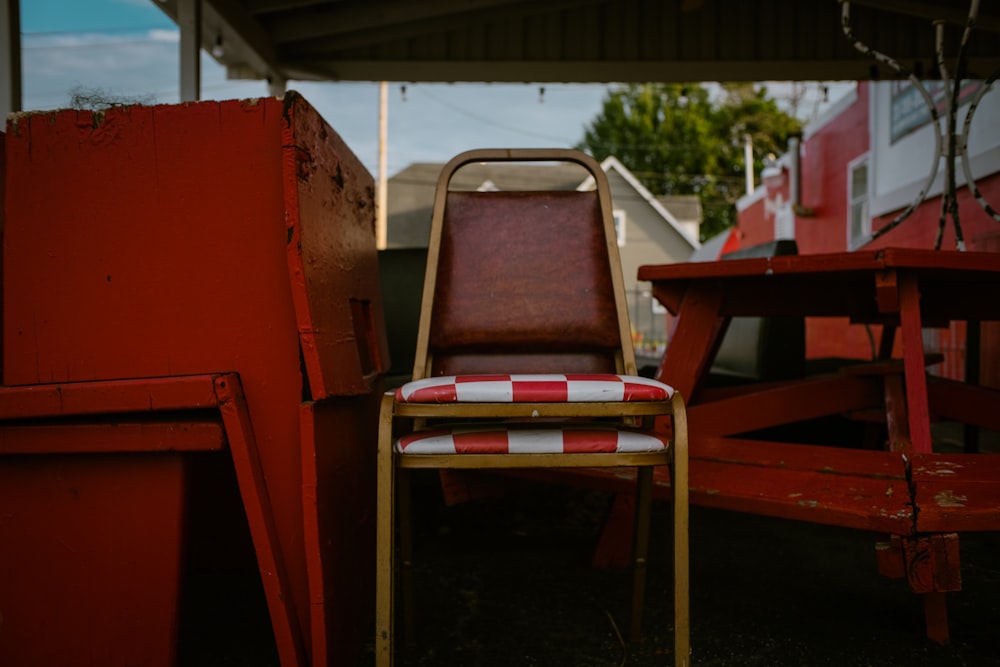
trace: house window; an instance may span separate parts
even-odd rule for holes
[[[621,209],[613,210],[613,218],[618,247],[623,247],[625,244],[625,236],[626,216],[625,211]]]
[[[849,249],[855,249],[871,238],[871,222],[869,211],[868,162],[867,156],[849,164],[848,206],[849,228],[848,245]]]

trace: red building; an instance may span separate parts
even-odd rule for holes
[[[728,246],[748,247],[777,239],[794,238],[800,255],[894,246],[902,247],[954,249],[959,246],[952,216],[948,216],[938,244],[947,159],[935,155],[935,128],[921,93],[908,82],[863,82],[807,128],[802,139],[791,143],[788,152],[763,171],[761,187],[738,202],[738,225]],[[966,141],[970,173],[981,198],[998,210],[1000,202],[1000,90],[981,91],[981,82],[967,82],[961,92],[956,134]],[[878,328],[827,319],[806,320],[806,356],[811,359],[829,357],[872,358],[878,339]],[[961,236],[966,250],[1000,252],[1000,222],[981,206],[967,184],[961,159],[955,161],[958,207]],[[948,329],[925,329],[927,351],[943,353],[945,361],[931,368],[931,372],[963,380],[965,373],[965,323],[955,323]],[[1000,324],[982,324],[982,383],[1000,387]],[[932,82],[927,86],[937,102],[944,129],[944,88]],[[919,204],[897,224],[892,223],[918,200]],[[926,187],[936,164],[936,177]],[[966,124],[970,109],[976,110]]]

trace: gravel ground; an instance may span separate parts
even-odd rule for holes
[[[418,644],[400,652],[396,663],[405,667],[438,665],[487,666],[533,665],[583,667],[673,665],[668,504],[656,503],[644,640],[637,644],[627,644],[630,587],[628,571],[597,571],[588,564],[609,498],[605,494],[539,485],[501,499],[481,500],[453,507],[442,506],[431,482],[417,488],[415,561]],[[797,666],[817,665],[895,667],[1000,665],[996,621],[1000,616],[1000,533],[968,534],[961,536],[964,591],[948,594],[952,639],[948,646],[937,646],[924,638],[921,600],[902,581],[883,578],[876,572],[874,544],[879,536],[859,531],[694,507],[691,516],[692,658],[693,665]],[[359,664],[371,665],[371,653],[367,651]]]

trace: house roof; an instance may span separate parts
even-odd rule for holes
[[[703,218],[703,212],[701,202],[697,195],[658,195],[654,198],[680,222],[700,222]]]
[[[414,163],[389,178],[387,196],[387,246],[392,247],[423,247],[427,245],[434,193],[443,164],[429,163]],[[453,189],[468,190],[494,187],[501,190],[544,189],[557,190],[584,190],[594,188],[593,179],[578,166],[569,164],[470,164],[456,172],[452,180]],[[694,248],[698,247],[697,239],[692,238],[681,222],[700,221],[700,202],[696,207],[686,197],[668,197],[661,201],[654,197],[615,157],[608,157],[601,164],[602,169],[615,171],[683,238]],[[671,203],[676,203],[682,213],[678,217],[672,213]],[[692,216],[696,208],[698,214]]]
[[[613,171],[621,175],[636,192],[672,227],[690,244],[693,250],[699,246],[697,235],[692,236],[688,230],[681,224],[681,220],[668,209],[665,203],[656,197],[614,156],[609,156],[602,161],[601,166],[605,172]],[[579,188],[583,189],[593,187],[593,179],[589,177]],[[700,215],[697,220],[701,220]]]

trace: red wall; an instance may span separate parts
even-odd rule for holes
[[[840,114],[804,140],[801,150],[801,209],[795,220],[796,240],[800,255],[847,251],[847,188],[848,164],[870,150],[869,100],[870,83],[858,82],[856,100]],[[852,325],[847,320],[828,318],[808,318],[806,358],[840,357],[868,359],[874,354],[881,331],[879,326]],[[774,203],[789,198],[788,172],[786,167],[780,176],[765,179],[766,197],[751,204],[739,213],[738,236],[741,248],[774,240]],[[864,248],[899,247],[934,248],[938,230],[942,198],[934,197],[927,200],[897,227]],[[959,217],[967,250],[1000,252],[1000,225],[985,214],[968,189],[963,187],[958,191]],[[949,377],[964,378],[965,342],[965,324],[955,322],[948,330],[927,329],[928,350],[943,352],[946,361],[930,371]],[[982,331],[982,383],[1000,387],[1000,324],[984,323]],[[998,172],[978,181],[977,185],[984,198],[995,208],[1000,207],[1000,176]],[[941,246],[947,250],[956,248],[954,227],[949,217]],[[872,220],[873,229],[878,230],[898,215],[899,211]]]
[[[934,248],[940,224],[942,198],[938,196],[927,200],[897,226],[883,236],[866,246],[871,248],[890,247],[909,247]],[[959,219],[966,249],[974,251],[999,251],[1000,247],[996,241],[1000,236],[1000,223],[987,216],[968,188],[962,186],[957,193],[959,205]],[[994,174],[977,182],[978,190],[995,209],[1000,207],[1000,174]],[[953,219],[948,215],[941,245],[941,249],[956,249]],[[875,231],[890,223],[901,211],[873,219],[872,226]]]
[[[760,198],[738,213],[737,236],[741,247],[748,247],[760,244],[773,239],[773,218],[767,221],[765,213],[765,198]]]
[[[812,215],[796,217],[796,240],[801,254],[847,251],[847,164],[868,151],[870,146],[868,117],[869,101],[869,83],[860,81],[857,86],[857,99],[845,111],[804,141],[801,160],[801,186],[802,204]]]

